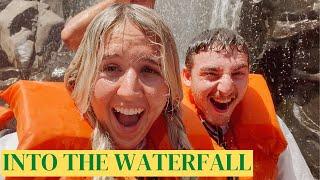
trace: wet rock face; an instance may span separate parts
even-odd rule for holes
[[[272,47],[268,47],[264,53],[262,59],[259,59],[260,67],[262,71],[268,79],[269,86],[271,89],[277,108],[277,112],[284,120],[296,139],[299,146],[314,176],[318,178],[319,158],[319,154],[314,152],[320,152],[319,143],[319,134],[320,130],[319,123],[319,84],[320,80],[319,67],[319,27],[312,29],[306,29],[292,36],[287,37],[283,39],[277,39],[277,41],[267,42],[274,45]]]
[[[264,2],[266,1],[257,1],[250,0],[246,1],[243,1],[240,18],[240,25],[238,29],[239,33],[245,38],[248,44],[250,53],[250,60],[252,67],[250,68],[255,69],[257,68],[257,64],[256,59],[259,55],[262,50],[264,45],[266,41],[268,31],[267,24],[266,25],[267,19],[271,17],[270,16],[271,12],[269,6]]]
[[[65,71],[73,57],[73,53],[64,48],[60,38],[60,34],[66,20],[73,16],[82,10],[100,1],[101,0],[79,0],[75,1],[65,0],[1,0],[0,5],[0,75],[5,74],[11,74],[12,68],[17,69],[20,73],[13,73],[10,77],[6,76],[1,76],[0,81],[0,89],[3,89],[20,79],[26,79],[42,81],[63,81],[63,76]]]
[[[265,1],[255,2],[251,1],[244,4],[242,11],[253,12],[254,16],[243,15],[242,22],[239,28],[242,34],[249,42],[251,52],[254,59],[254,71],[265,75],[275,103],[278,114],[285,122],[294,136],[308,164],[313,175],[319,179],[319,153],[314,153],[320,151],[319,102],[319,84],[320,80],[319,61],[319,29],[320,25],[319,18],[319,3],[314,3],[317,1],[287,1]]]
[[[0,47],[1,45],[0,54],[0,74],[10,74],[13,68],[17,69],[20,73],[12,73],[11,77],[3,76],[1,77],[0,86],[1,89],[5,88],[20,79],[32,79],[32,77],[38,77],[45,72],[52,70],[45,65],[52,61],[52,53],[57,53],[59,48],[63,50],[60,35],[62,29],[64,25],[65,20],[51,10],[49,5],[44,2],[20,0],[14,0],[10,1],[1,1],[0,8]],[[38,80],[53,80],[50,76],[40,76],[43,78],[35,78]],[[66,61],[70,62],[71,58]],[[55,76],[54,81],[57,80]],[[53,7],[57,9],[57,6]],[[60,76],[60,82],[62,79]]]
[[[0,2],[0,10],[2,10],[13,0],[3,0],[1,1]]]
[[[7,55],[10,63],[16,66],[20,66],[21,62],[20,63],[20,58],[17,57],[20,55],[15,52],[19,46],[23,46],[29,40],[34,39],[33,23],[36,18],[36,14],[38,13],[37,8],[37,2],[27,1],[19,1],[15,0],[8,4],[6,8],[0,12],[0,24],[1,28],[0,33],[0,44],[3,50]]]
[[[56,1],[62,2],[63,16],[66,19],[75,15],[79,12],[94,4],[95,4],[101,1],[102,0],[78,0],[74,1],[70,0],[58,0]],[[52,4],[56,4],[57,3],[51,2]],[[47,0],[45,1],[49,1],[51,0]]]
[[[9,63],[7,54],[1,49],[1,45],[0,48],[0,67],[5,67],[10,66],[10,63]]]

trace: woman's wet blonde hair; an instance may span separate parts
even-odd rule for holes
[[[183,98],[179,73],[179,63],[177,51],[174,39],[168,27],[158,15],[152,10],[139,5],[127,4],[115,4],[102,12],[90,23],[75,56],[65,74],[65,84],[81,113],[87,117],[91,124],[95,128],[93,132],[92,149],[113,149],[113,144],[111,139],[107,133],[99,133],[103,132],[93,112],[90,104],[94,85],[97,77],[104,52],[104,44],[105,40],[113,31],[115,27],[126,21],[130,21],[148,37],[156,37],[151,39],[160,48],[159,52],[161,61],[161,67],[162,75],[168,87],[170,93],[168,98],[167,105],[163,112],[165,118],[167,122],[168,134],[171,144],[174,149],[191,149],[190,144],[188,140],[181,120],[180,111],[180,103]]]

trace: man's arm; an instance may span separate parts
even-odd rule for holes
[[[92,6],[76,15],[67,22],[64,28],[61,33],[61,38],[65,43],[70,50],[76,50],[78,47],[82,39],[87,27],[96,15],[98,14],[106,8],[110,6],[115,3],[129,3],[129,0],[106,0]]]
[[[83,37],[87,27],[94,18],[95,16],[108,7],[115,3],[134,3],[142,5],[151,8],[153,8],[155,1],[156,0],[105,0],[93,6],[92,6],[76,15],[67,22],[64,28],[61,33],[61,38],[70,50],[76,50],[78,47]]]

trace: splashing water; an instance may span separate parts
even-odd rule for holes
[[[213,6],[212,17],[211,19],[210,28],[216,28],[220,27],[229,28],[235,30],[239,27],[240,19],[241,8],[243,3],[241,0],[216,0],[218,1],[214,1]]]

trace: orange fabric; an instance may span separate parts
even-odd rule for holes
[[[87,122],[80,116],[69,95],[62,83],[49,83],[25,81],[20,81],[0,94],[0,97],[8,103],[13,111],[17,121],[17,129],[19,141],[18,149],[90,149],[90,145],[89,140],[91,132],[91,128]],[[237,107],[232,117],[230,130],[227,134],[227,139],[234,140],[232,144],[235,149],[254,149],[254,179],[274,178],[276,174],[276,164],[279,154],[286,148],[286,143],[277,122],[271,98],[264,79],[258,75],[250,75],[249,87],[244,99]],[[201,123],[197,115],[195,106],[189,99],[185,97],[183,103],[183,118],[186,125],[186,130],[191,142],[195,149],[221,149],[221,147],[212,145],[214,144]],[[171,149],[166,132],[167,132],[164,120],[161,116],[155,123],[148,134],[148,149]],[[185,87],[184,89],[185,96],[189,92]],[[223,178],[214,178],[217,179],[225,179]]]
[[[0,106],[0,130],[4,128],[5,128],[5,126],[9,121],[10,120],[14,117],[14,115],[11,109],[4,107]]]
[[[17,119],[17,130],[19,142],[18,149],[90,149],[90,144],[88,143],[91,133],[91,128],[87,122],[81,117],[67,91],[64,87],[63,83],[52,82],[48,83],[28,81],[19,81],[0,94],[0,97],[8,103],[13,111],[16,119]]]
[[[43,150],[61,150],[65,149],[72,150],[82,150],[91,149],[91,145],[90,140],[92,129],[86,120],[81,116],[76,107],[68,92],[65,88],[63,83],[52,82],[19,81],[7,89],[7,90],[0,93],[0,98],[6,101],[10,106],[17,121],[17,131],[19,142],[18,149]],[[147,136],[147,149],[172,149],[167,133],[167,128],[164,117],[160,116],[155,122],[151,128]],[[32,178],[24,178],[27,179],[60,179],[59,177],[53,178],[40,177]],[[87,179],[85,178],[67,178],[65,177],[61,179]],[[22,178],[13,177],[5,179],[20,179]]]
[[[277,163],[279,155],[285,149],[287,144],[277,121],[273,103],[271,96],[264,78],[260,75],[250,74],[248,88],[243,100],[238,105],[232,115],[229,125],[229,129],[225,136],[227,143],[231,148],[229,149],[254,150],[254,178],[239,178],[242,179],[275,179],[277,174]],[[198,116],[197,109],[193,101],[190,89],[184,86],[184,97],[182,105],[183,113],[183,118],[188,136],[191,143],[195,149],[204,149],[208,150],[213,149],[224,149],[221,147],[211,139],[201,122]]]
[[[91,145],[89,141],[92,129],[87,121],[81,116],[76,107],[68,92],[65,88],[63,83],[53,82],[19,81],[0,94],[0,98],[4,99],[10,106],[17,120],[17,130],[19,142],[18,149],[75,149],[82,150],[91,149]],[[148,149],[172,149],[168,139],[166,123],[164,119],[161,115],[153,125],[148,135]]]

